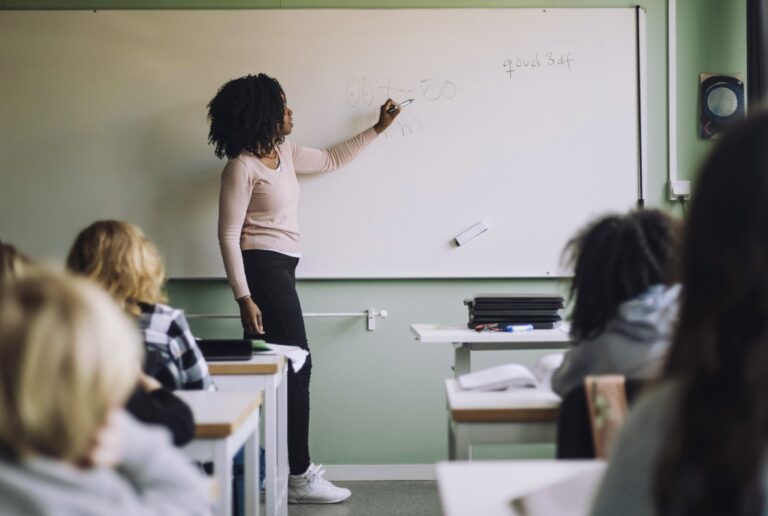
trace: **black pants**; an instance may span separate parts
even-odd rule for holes
[[[271,251],[257,250],[247,250],[242,252],[246,277],[252,298],[262,312],[264,335],[246,335],[247,338],[260,338],[272,343],[298,346],[309,351],[301,306],[295,286],[295,270],[299,259]],[[287,416],[289,465],[291,474],[303,474],[311,464],[308,445],[310,402],[309,392],[312,363],[310,353],[304,366],[297,374],[288,366],[288,412]]]

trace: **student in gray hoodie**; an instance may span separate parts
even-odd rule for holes
[[[590,224],[569,241],[563,254],[575,269],[569,298],[573,304],[570,333],[573,344],[552,379],[552,389],[562,397],[582,383],[585,375],[622,374],[631,379],[651,378],[658,373],[668,348],[677,314],[679,287],[677,283],[679,223],[659,210],[637,210],[624,215],[608,215]]]
[[[207,482],[172,445],[166,429],[143,426],[121,407],[138,380],[142,350],[139,336],[132,324],[108,296],[89,283],[42,270],[31,270],[16,282],[0,288],[0,513],[4,516],[51,516],[56,515],[109,516],[206,516],[211,514]]]

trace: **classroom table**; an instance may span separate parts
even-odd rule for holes
[[[461,389],[456,379],[445,379],[445,385],[448,413],[448,456],[450,460],[471,460],[472,444],[541,443],[554,443],[556,439],[556,426],[561,398],[551,391],[538,389],[516,389],[500,391],[470,391]]]
[[[454,362],[454,376],[457,377],[471,371],[471,351],[496,350],[536,350],[559,349],[567,348],[571,340],[565,328],[561,328],[520,332],[478,332],[470,329],[464,324],[411,324],[410,328],[417,341],[424,343],[452,343],[455,351]]]
[[[234,456],[245,444],[245,515],[258,516],[259,510],[258,494],[259,412],[263,397],[261,392],[175,391],[176,395],[189,405],[195,420],[195,438],[181,449],[190,459],[201,462],[212,462],[218,494],[218,498],[215,504],[215,513],[221,516],[229,516],[232,512],[232,465]]]
[[[515,461],[439,462],[436,467],[439,493],[444,516],[522,516],[513,505],[513,500],[532,495],[545,500],[549,506],[556,505],[561,509],[547,514],[562,516],[574,514],[587,516],[598,484],[605,470],[605,462],[595,460],[573,461],[542,460]],[[527,514],[543,514],[532,510]]]
[[[255,354],[249,361],[209,361],[208,366],[215,383],[221,391],[264,391],[264,434],[266,486],[266,511],[269,516],[287,516],[288,460],[287,433],[287,372],[288,362],[283,355],[269,354]]]

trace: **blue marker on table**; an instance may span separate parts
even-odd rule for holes
[[[389,113],[393,113],[398,107],[402,108],[412,103],[415,99],[411,98],[404,101],[398,105],[396,106],[394,105],[390,107],[387,111]]]
[[[512,324],[506,325],[498,323],[486,323],[484,324],[476,324],[474,327],[475,331],[480,332],[525,332],[534,330],[533,324]]]
[[[534,329],[532,324],[520,324],[518,325],[507,325],[504,327],[504,331],[509,332],[524,332],[531,331]]]

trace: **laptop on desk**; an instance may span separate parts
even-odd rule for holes
[[[208,361],[245,361],[250,360],[253,354],[253,345],[251,340],[243,339],[195,339],[204,357]]]

